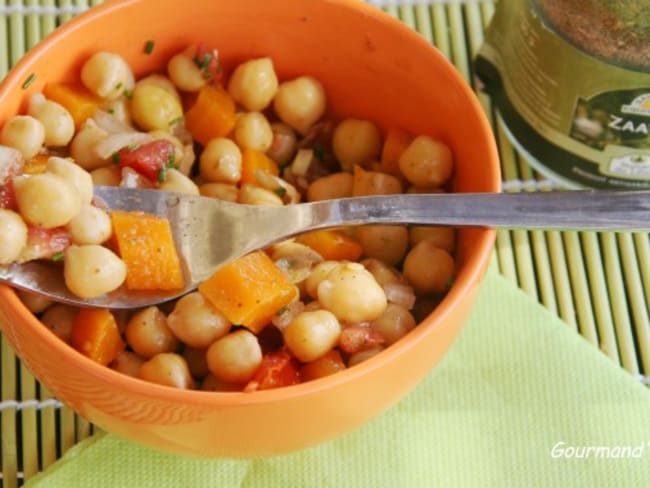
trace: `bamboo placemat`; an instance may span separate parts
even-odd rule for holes
[[[492,264],[506,277],[560,317],[574,330],[640,381],[647,383],[650,372],[650,243],[647,233],[550,232],[517,230],[499,231]],[[93,426],[56,400],[19,361],[5,339],[0,337],[0,427],[1,487],[6,488],[18,486],[59,458],[66,450],[93,433]],[[422,34],[434,44],[450,59],[469,82],[473,83],[471,62],[483,39],[483,33],[495,8],[496,0],[436,0],[424,1],[392,0],[368,0]],[[0,79],[25,52],[51,31],[75,15],[101,2],[101,0],[0,0]],[[504,191],[547,191],[555,186],[530,168],[510,143],[486,96],[478,95],[493,124],[502,159]]]

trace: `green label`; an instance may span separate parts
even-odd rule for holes
[[[495,102],[512,136],[537,169],[571,186],[631,188],[650,188],[650,73],[629,70],[594,57],[584,52],[557,35],[542,22],[528,0],[513,0],[509,2],[500,2],[487,31],[485,41],[476,60],[476,73]]]

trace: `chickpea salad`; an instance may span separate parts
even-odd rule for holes
[[[222,66],[218,50],[194,43],[171,57],[162,71],[136,78],[133,69],[119,53],[102,51],[88,57],[74,83],[50,82],[29,97],[26,113],[10,117],[0,129],[0,265],[46,259],[60,267],[68,290],[81,297],[95,297],[125,286],[127,290],[178,289],[184,284],[168,221],[145,213],[112,211],[93,195],[94,184],[163,190],[256,205],[284,205],[350,196],[444,191],[453,173],[453,154],[444,142],[394,126],[381,128],[376,122],[357,117],[333,118],[328,112],[327,91],[321,82],[310,74],[279,80],[271,57],[252,58],[235,66]],[[252,253],[224,266],[194,291],[173,302],[128,312],[94,308],[80,309],[20,291],[21,300],[56,335],[93,361],[134,377],[175,388],[247,392],[287,386],[333,374],[372,357],[404,336],[436,306],[447,290],[455,274],[455,230],[447,227],[392,225],[371,225],[310,232]],[[143,51],[150,55],[156,44],[148,40]]]

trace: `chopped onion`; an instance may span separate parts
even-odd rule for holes
[[[297,242],[293,239],[289,239],[272,245],[270,249],[270,253],[271,259],[275,261],[281,259],[286,258],[305,261],[312,265],[323,261],[324,259],[320,254],[308,246]]]
[[[96,122],[97,126],[103,129],[110,134],[115,134],[129,132],[137,132],[134,128],[124,123],[109,113],[103,110],[96,110],[93,115],[92,119]]]
[[[296,301],[289,304],[276,314],[271,321],[273,325],[282,331],[291,323],[296,316],[304,311],[305,306],[302,301]]]
[[[384,291],[386,295],[388,302],[402,306],[408,310],[411,310],[414,306],[416,299],[415,292],[411,286],[399,283],[391,282],[383,284]]]
[[[291,172],[296,175],[305,176],[312,162],[314,155],[314,151],[311,149],[299,149],[291,165]]]
[[[300,283],[308,278],[311,272],[312,266],[310,262],[304,260],[287,258],[283,258],[274,262],[283,272],[289,281],[294,284]]]
[[[266,171],[260,169],[256,169],[254,174],[256,179],[260,186],[277,194],[279,194],[280,189],[282,193],[281,198],[284,204],[288,204],[299,203],[301,196],[294,186],[280,178]]]
[[[149,134],[140,132],[123,132],[121,133],[111,134],[105,139],[98,143],[95,147],[96,154],[103,159],[107,159],[124,147],[135,145],[141,145],[152,141],[153,137]]]

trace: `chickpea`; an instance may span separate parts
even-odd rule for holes
[[[20,215],[12,210],[0,208],[0,265],[5,265],[17,260],[27,243],[28,232],[27,231],[27,226]]]
[[[363,248],[365,256],[378,259],[390,265],[395,265],[402,261],[408,248],[409,238],[408,228],[406,226],[394,225],[366,225],[358,228],[356,234],[357,239]]]
[[[238,202],[241,203],[253,205],[283,205],[283,201],[282,198],[272,191],[250,184],[243,184],[239,191],[239,197]]]
[[[233,184],[221,183],[203,183],[199,188],[200,195],[218,199],[235,203],[238,201],[239,193],[239,188]]]
[[[331,375],[337,372],[342,371],[346,368],[340,353],[337,349],[333,349],[323,356],[302,366],[300,369],[300,377],[302,382],[310,381]]]
[[[186,194],[191,195],[199,195],[199,190],[197,185],[187,176],[186,176],[178,170],[172,168],[166,170],[166,176],[164,181],[160,183],[159,188],[166,191]]]
[[[92,92],[102,98],[113,100],[118,98],[123,95],[125,91],[129,91],[133,89],[134,85],[134,76],[129,65],[120,55],[104,51],[99,51],[92,55],[83,65],[81,71],[81,79],[83,84]]]
[[[206,356],[209,370],[216,378],[229,383],[243,383],[250,380],[262,361],[262,351],[256,336],[248,330],[240,329],[227,335],[216,341],[208,348]]]
[[[327,260],[319,263],[314,266],[310,274],[305,281],[305,292],[311,297],[318,300],[318,292],[317,292],[319,284],[326,278],[330,271],[340,264],[338,261]]]
[[[231,139],[225,138],[216,138],[209,141],[199,159],[199,170],[202,177],[206,180],[212,182],[229,183],[233,184],[238,182],[241,178],[242,172],[242,155],[240,149]]]
[[[64,342],[69,343],[71,338],[72,327],[78,313],[78,308],[67,305],[59,304],[54,304],[46,310],[40,319],[42,323]]]
[[[446,190],[441,187],[422,187],[414,185],[409,185],[405,193],[410,194],[423,194],[442,193]]]
[[[389,303],[382,315],[370,323],[371,327],[382,335],[385,345],[391,345],[405,335],[416,326],[416,321],[412,314],[404,307],[400,305]]]
[[[353,183],[354,179],[351,173],[345,172],[338,172],[317,179],[310,184],[307,189],[307,201],[315,201],[331,199],[348,197],[352,196]]]
[[[397,194],[402,193],[402,188],[400,180],[396,177],[385,173],[374,171],[363,171],[355,171],[352,193],[355,196]]]
[[[89,171],[99,168],[106,165],[108,162],[97,153],[96,148],[98,144],[109,136],[108,132],[97,126],[93,119],[88,119],[82,125],[80,129],[71,141],[70,148],[70,155],[78,165]]]
[[[331,350],[337,344],[341,331],[341,326],[338,320],[334,314],[326,310],[320,310],[309,312],[302,312],[295,317],[283,331],[283,335],[286,345],[296,358],[303,362],[307,362],[312,361],[321,357]]]
[[[351,367],[367,360],[375,356],[385,349],[381,346],[377,346],[377,347],[360,351],[351,355],[348,361],[348,367]]]
[[[217,377],[210,373],[203,380],[201,384],[201,390],[206,391],[234,392],[238,391],[242,391],[245,385],[237,383],[231,383],[225,382],[217,378]]]
[[[47,99],[42,94],[38,93],[31,96],[27,113],[41,122],[44,129],[44,144],[48,146],[66,146],[71,140],[75,131],[75,124],[71,115],[68,110],[58,103]]]
[[[152,85],[161,88],[167,92],[171,95],[181,104],[181,98],[177,89],[173,82],[166,76],[159,74],[154,73],[138,80],[135,87],[142,85]]]
[[[93,196],[93,183],[90,174],[70,159],[55,157],[50,157],[47,162],[46,167],[46,171],[61,178],[74,188],[82,204],[90,204]]]
[[[191,389],[194,383],[185,360],[182,356],[174,353],[161,353],[150,359],[140,366],[138,377],[143,380],[180,389]]]
[[[340,122],[335,128],[332,141],[332,148],[334,153],[342,168],[348,171],[352,169],[354,165],[358,165],[367,167],[371,162],[377,160],[380,155],[382,147],[381,136],[379,130],[371,121],[348,118]]]
[[[202,71],[193,60],[193,55],[189,54],[189,50],[177,54],[170,59],[167,65],[167,72],[171,81],[178,89],[189,92],[197,92],[206,84],[206,80]]]
[[[24,160],[29,160],[38,154],[43,147],[45,140],[45,129],[42,123],[37,119],[29,115],[17,115],[10,118],[5,124],[0,132],[0,144],[17,149],[23,156]]]
[[[198,378],[204,378],[210,373],[207,364],[206,349],[189,347],[189,346],[184,347],[182,355],[186,361],[189,369],[193,377]]]
[[[277,122],[271,124],[271,128],[273,133],[273,140],[271,145],[265,154],[280,165],[284,165],[290,163],[297,152],[297,139],[295,131],[291,127],[286,124]]]
[[[270,148],[273,141],[273,132],[271,126],[264,115],[259,112],[247,112],[238,117],[234,131],[234,139],[240,147],[256,150],[261,152],[265,152]]]
[[[275,112],[281,120],[296,130],[301,134],[305,134],[313,124],[321,118],[325,112],[326,106],[326,100],[324,88],[320,82],[311,76],[302,76],[280,84],[274,99],[274,108]]]
[[[134,121],[140,128],[146,131],[161,130],[165,130],[169,131],[178,120],[183,117],[183,110],[179,101],[167,91],[161,87],[150,84],[137,85],[133,92],[133,96],[131,104],[131,114]]]
[[[387,299],[384,291],[371,274],[360,263],[341,263],[330,271],[317,287],[318,300],[324,308],[330,311],[341,321],[355,323],[373,320],[383,313],[387,305]]]
[[[176,337],[189,346],[197,348],[206,348],[215,341],[228,333],[232,325],[228,319],[219,311],[199,292],[193,292],[182,297],[176,304],[168,319],[169,327]]]
[[[145,359],[130,351],[121,350],[111,364],[111,368],[123,374],[133,377],[138,378],[140,369],[145,362]]]
[[[76,244],[101,244],[108,240],[112,234],[112,226],[110,218],[106,211],[92,205],[84,204],[81,208],[80,212],[68,223],[67,228],[71,236],[72,242]]]
[[[378,283],[383,287],[387,284],[398,283],[402,285],[405,281],[396,268],[385,263],[385,262],[373,258],[363,259],[361,263],[373,276]]]
[[[20,176],[13,179],[13,184],[19,211],[27,223],[47,229],[66,225],[72,218],[78,214],[81,208],[81,200],[69,183],[60,177],[50,173],[42,173],[30,176]]]
[[[403,268],[403,273],[405,277],[418,294],[439,293],[445,292],[448,288],[450,281],[453,277],[455,272],[455,265],[453,257],[446,251],[440,248],[432,241],[425,240],[420,242],[409,251],[404,261]]]
[[[82,298],[93,298],[117,289],[124,281],[126,277],[126,266],[120,258],[107,248],[99,245],[71,245],[65,250],[64,265],[64,276],[65,284],[72,293]]]
[[[92,180],[94,185],[115,186],[119,186],[121,182],[122,178],[121,169],[113,165],[109,166],[106,166],[94,169],[90,172]]]
[[[451,176],[453,169],[453,159],[451,151],[448,146],[427,136],[417,136],[400,156],[398,163],[400,169],[408,181],[414,185],[422,187],[436,187],[445,184]]]
[[[168,325],[168,319],[158,307],[154,306],[150,306],[135,313],[127,323],[125,331],[126,340],[129,345],[136,353],[145,358],[151,358],[160,353],[175,352],[179,345],[179,342]]]
[[[245,107],[248,111],[260,111],[266,108],[272,101],[278,90],[278,79],[271,58],[265,57],[266,58],[252,59],[247,61],[237,66],[230,78],[228,85],[228,92],[234,100]]]
[[[456,232],[454,228],[445,226],[412,226],[409,230],[409,241],[412,247],[424,240],[429,240],[435,243],[437,247],[445,250],[450,253],[454,253]]]
[[[45,296],[23,290],[16,290],[16,293],[23,303],[32,313],[37,314],[44,312],[47,308],[51,306],[54,302],[46,297]]]

